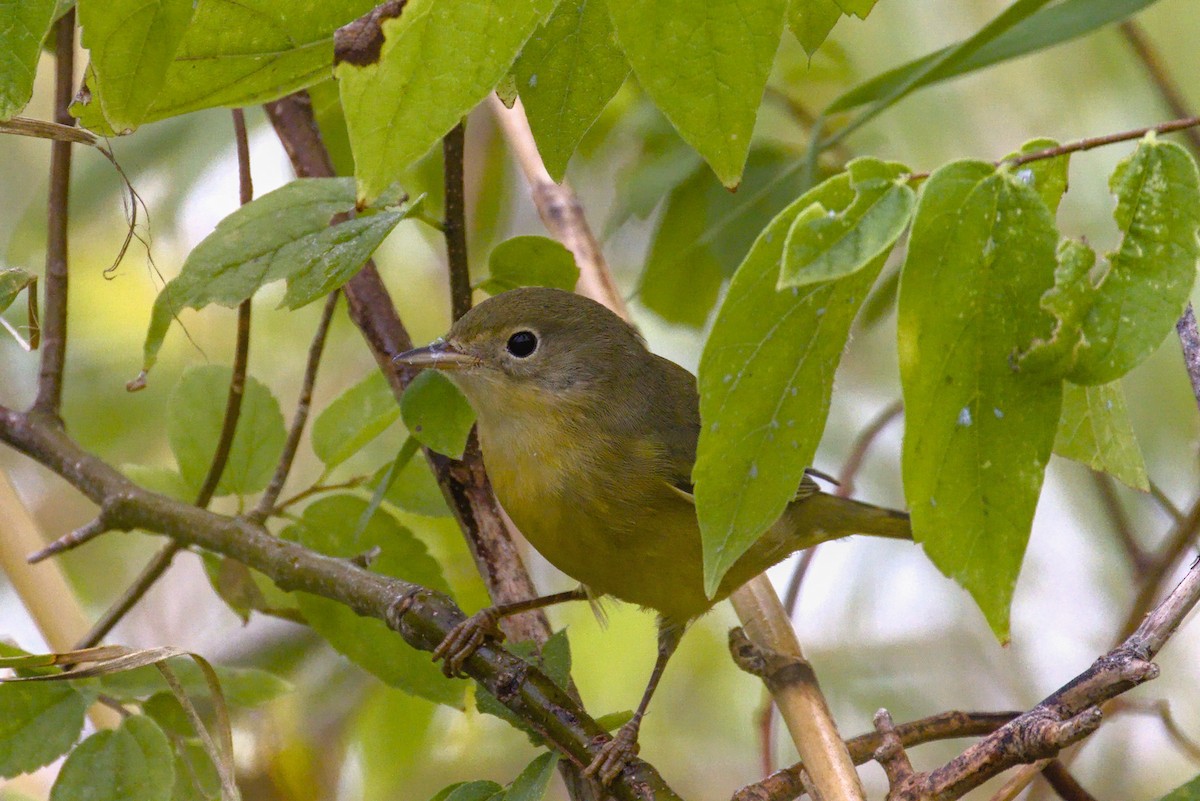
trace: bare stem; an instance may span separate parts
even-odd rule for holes
[[[1145,34],[1143,29],[1136,21],[1129,19],[1119,25],[1120,32],[1146,70],[1164,102],[1174,116],[1181,118],[1189,116],[1192,112],[1178,85],[1171,76],[1156,49]],[[1194,128],[1187,128],[1184,133],[1194,153],[1200,155],[1200,132]]]
[[[340,292],[335,290],[328,296],[316,332],[310,345],[305,371],[295,413],[281,457],[271,481],[249,518],[261,522],[276,510],[276,502],[288,478],[311,408],[311,402],[318,368],[327,338],[328,332]]]
[[[72,151],[71,142],[64,139],[52,140],[49,187],[47,250],[45,268],[45,308],[42,325],[43,341],[38,390],[33,409],[61,422],[60,416],[67,336],[68,284],[68,250],[69,190]],[[60,125],[73,126],[75,122],[68,109],[74,93],[74,65],[75,9],[71,8],[55,25],[55,48],[56,62],[54,102],[55,121]]]
[[[452,319],[456,320],[470,310],[472,303],[472,294],[466,236],[464,172],[465,148],[465,120],[454,127],[443,139],[445,214],[442,229],[446,245],[451,301]]]

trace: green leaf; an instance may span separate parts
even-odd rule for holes
[[[1097,471],[1106,473],[1135,489],[1149,491],[1149,482],[1144,461],[1130,422],[1123,392],[1119,382],[1096,386],[1083,387],[1067,382],[1064,386],[1062,411],[1054,448],[1056,454],[1082,463]]]
[[[1200,248],[1196,233],[1200,230],[1200,180],[1194,160],[1182,146],[1147,135],[1133,155],[1120,163],[1110,179],[1110,187],[1118,201],[1113,216],[1123,237],[1116,251],[1106,255],[1110,266],[1101,280],[1083,325],[1083,343],[1074,369],[1067,376],[1072,382],[1091,385],[1111,382],[1139,364],[1161,344],[1182,312],[1194,284]]]
[[[50,763],[69,749],[77,739],[83,726],[85,713],[88,703],[84,695],[66,682],[0,683],[0,777],[10,777],[30,772]]]
[[[196,493],[184,480],[178,470],[166,467],[131,464],[125,464],[120,467],[121,472],[141,487],[172,498],[183,501],[194,500]]]
[[[220,798],[221,790],[220,776],[210,757],[199,743],[186,742],[176,746],[175,761],[175,782],[170,801],[210,801]]]
[[[772,525],[795,494],[824,429],[835,371],[854,319],[886,257],[843,279],[780,292],[775,290],[787,233],[799,215],[817,206],[839,212],[850,206],[856,197],[848,174],[842,173],[810,190],[781,212],[759,236],[734,277],[707,340],[699,367],[700,410],[702,423],[693,477],[703,544],[706,591],[711,595],[730,566]]]
[[[149,717],[137,715],[128,718],[116,729],[97,733],[83,741],[66,759],[50,794],[50,801],[169,801],[175,779],[173,758],[169,742],[161,728]]]
[[[167,420],[167,435],[182,476],[195,495],[204,483],[216,449],[223,423],[232,369],[221,365],[205,365],[190,368],[181,376],[168,401]],[[248,495],[265,489],[272,476],[286,438],[283,416],[278,403],[267,387],[251,376],[246,376],[240,415],[227,462],[216,491],[217,496],[232,494]]]
[[[323,295],[345,282],[358,270],[390,230],[412,209],[407,206],[370,213],[330,226],[330,217],[354,209],[353,180],[346,178],[298,179],[239,208],[227,217],[189,255],[179,275],[167,284],[156,299],[144,347],[144,371],[152,366],[170,323],[185,308],[199,309],[213,303],[233,308],[263,286],[285,277],[290,285],[283,302],[293,309]]]
[[[284,4],[274,0],[241,0],[237,2],[200,2],[166,70],[161,87],[140,122],[148,122],[216,106],[238,107],[262,104],[330,78],[333,59],[333,31],[371,10],[376,0],[296,0]],[[92,96],[86,103],[73,105],[72,112],[92,128],[100,107],[108,108],[108,99],[93,86]]]
[[[1044,158],[1012,168],[1016,180],[1030,184],[1039,194],[1052,215],[1056,214],[1062,198],[1068,188],[1069,166],[1069,153],[1052,158]],[[1054,148],[1060,144],[1051,138],[1036,138],[1027,142],[1018,150],[1007,155],[1004,161]]]
[[[887,163],[871,158],[858,158],[846,165],[855,200],[841,212],[820,208],[820,214],[801,213],[789,229],[777,289],[784,289],[837,279],[856,272],[890,251],[909,223],[915,204],[915,193],[907,184],[909,168],[895,163]]]
[[[20,112],[30,100],[43,42],[53,20],[56,6],[55,0],[7,0],[0,3],[0,121],[6,121]]]
[[[568,161],[585,134],[623,83],[630,69],[616,41],[605,0],[562,0],[547,22],[537,30],[526,44],[514,67],[516,82],[538,149],[552,178],[562,181]]]
[[[372,201],[445,135],[506,76],[526,41],[556,6],[556,0],[510,0],[501,4],[479,0],[409,0],[400,16],[382,20],[384,43],[372,62],[359,64],[344,60],[335,67],[357,170],[359,198]]]
[[[729,193],[692,155],[686,163],[695,165],[691,174],[670,193],[654,234],[638,292],[641,303],[668,321],[699,327],[704,324],[717,300],[721,285],[737,268],[749,250],[757,233],[794,199],[802,187],[797,172],[788,173],[785,168],[795,161],[795,156],[776,149],[760,148],[751,152],[739,192]]]
[[[558,762],[558,754],[553,752],[547,752],[537,757],[529,763],[510,785],[505,795],[505,801],[541,801],[545,794],[551,777]]]
[[[400,416],[400,408],[383,373],[376,370],[338,397],[326,407],[314,422],[311,436],[313,449],[328,471],[360,450],[384,431]]]
[[[843,14],[842,10],[834,0],[790,0],[787,20],[789,29],[810,57],[819,49]]]
[[[503,794],[503,787],[493,781],[479,781],[463,782],[451,785],[436,794],[431,801],[486,801],[495,796]]]
[[[1096,291],[1089,276],[1095,262],[1095,253],[1085,244],[1064,238],[1059,244],[1056,255],[1058,263],[1054,275],[1054,286],[1045,293],[1040,301],[1040,306],[1055,318],[1054,328],[1048,337],[1035,339],[1029,348],[1019,353],[1018,364],[1020,369],[1061,377],[1072,369],[1085,342],[1082,324],[1095,301]]]
[[[1200,775],[1195,778],[1160,798],[1159,801],[1200,801]]]
[[[704,3],[691,0],[661,0],[651,3],[640,0],[607,0],[619,41],[642,87],[684,138],[703,156],[726,187],[737,187],[748,154],[757,113],[782,32],[787,0],[713,0]]]
[[[573,292],[580,273],[572,253],[557,241],[542,236],[518,236],[499,243],[492,251],[489,257],[489,277],[480,283],[478,288],[493,295],[523,286],[551,287]]]
[[[960,42],[883,73],[842,95],[826,109],[826,113],[846,111],[887,97],[916,76],[920,75],[908,92],[1075,39],[1114,22],[1120,21],[1157,2],[1157,0],[1065,0],[1050,7],[1042,7],[1018,20],[1010,27],[962,59],[946,60],[924,75],[919,74],[969,41]]]
[[[90,52],[94,91],[99,92],[104,118],[117,131],[132,130],[144,120],[166,80],[167,72],[192,17],[196,4],[191,0],[79,0],[78,7],[79,22],[83,30],[82,43]]]
[[[286,529],[281,536],[331,556],[348,558],[360,555],[378,547],[379,553],[369,566],[373,572],[406,580],[445,593],[450,592],[439,565],[428,553],[423,543],[384,509],[376,510],[357,538],[355,533],[368,506],[367,501],[351,495],[339,494],[321,499],[306,508],[299,523]],[[446,679],[427,654],[413,649],[380,620],[360,616],[345,605],[302,592],[298,597],[301,610],[309,624],[336,649],[392,687],[441,703],[461,708],[464,689],[464,682]]]
[[[462,457],[470,432],[475,420],[475,413],[457,387],[447,378],[435,370],[425,370],[414,379],[405,391],[401,400],[401,412],[404,423],[414,438],[433,451],[458,459]]]
[[[22,269],[9,267],[0,269],[0,313],[9,307],[19,294],[36,280],[36,276]]]
[[[290,692],[293,686],[285,680],[266,670],[213,665],[226,703],[238,707],[254,707]],[[136,668],[103,675],[99,680],[103,693],[122,701],[134,701],[151,697],[171,690],[158,668],[152,664]],[[211,691],[200,667],[189,657],[174,657],[167,661],[187,695],[194,699],[210,697]]]
[[[1057,234],[1048,208],[1031,185],[987,163],[963,161],[941,167],[923,185],[900,283],[898,330],[901,375],[907,427],[903,453],[903,478],[915,536],[933,562],[970,592],[1000,639],[1007,638],[1010,602],[1027,543],[1061,408],[1061,379],[1013,369],[1013,357],[1020,344],[1050,329],[1051,321],[1038,302],[1053,282]]]

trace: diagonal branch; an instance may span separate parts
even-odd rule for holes
[[[361,615],[384,620],[412,646],[430,652],[465,615],[446,596],[416,585],[370,572],[347,560],[325,556],[269,534],[262,526],[251,521],[217,514],[143,489],[96,456],[82,449],[60,428],[39,415],[16,412],[0,407],[0,440],[56,473],[107,511],[109,522],[117,529],[139,529],[164,534],[186,546],[194,546],[235,559],[267,576],[285,591],[307,592],[341,603]],[[593,742],[606,737],[604,730],[572,699],[540,671],[498,645],[487,643],[465,662],[464,670],[577,765],[587,765],[592,759]],[[673,801],[678,798],[649,764],[638,761],[610,789],[622,801],[645,801],[650,798]]]

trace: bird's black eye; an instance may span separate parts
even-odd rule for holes
[[[518,331],[511,336],[508,340],[506,346],[507,351],[512,355],[518,358],[525,358],[532,354],[536,349],[538,344],[538,340],[535,334],[530,331]]]

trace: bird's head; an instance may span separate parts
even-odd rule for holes
[[[644,360],[648,354],[640,337],[631,326],[601,304],[572,293],[549,288],[529,287],[511,290],[484,301],[455,322],[446,336],[430,345],[398,355],[393,361],[399,365],[434,368],[442,371],[459,386],[482,418],[499,409],[525,408],[573,399],[598,398],[621,391],[632,366]]]

